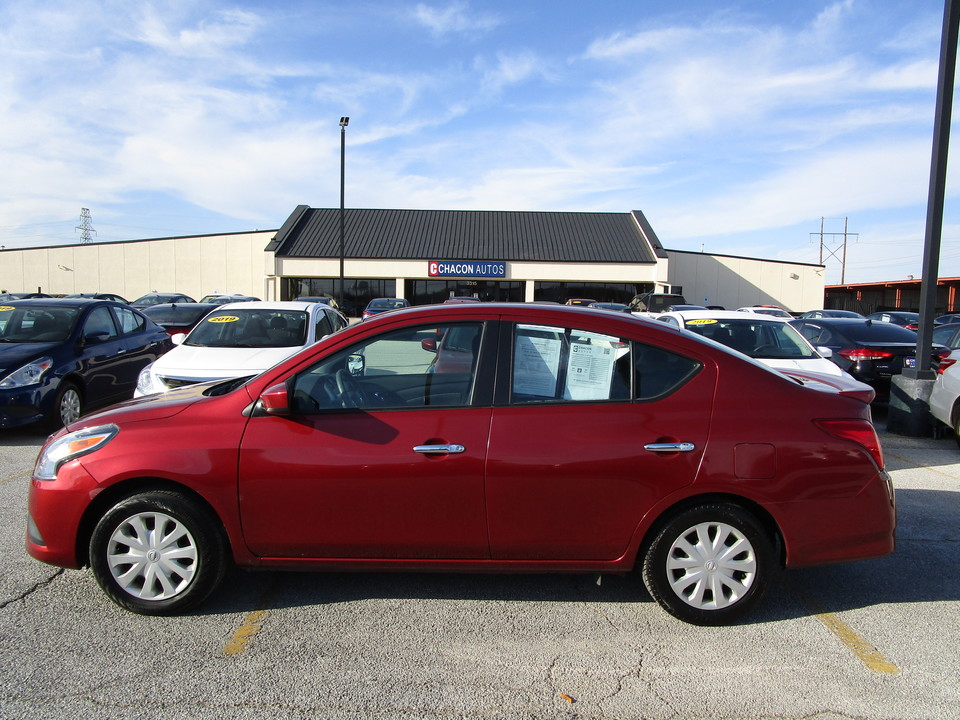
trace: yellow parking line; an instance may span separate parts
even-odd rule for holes
[[[790,584],[792,589],[808,607],[813,612],[815,617],[826,627],[864,663],[872,671],[884,674],[897,674],[901,672],[900,668],[886,659],[874,646],[843,621],[834,613],[825,611],[811,598],[802,592],[797,587]]]
[[[270,607],[280,581],[275,577],[271,584],[263,594],[256,610],[251,612],[246,616],[243,624],[237,630],[231,639],[224,647],[223,651],[225,655],[237,655],[243,652],[248,641],[259,633],[262,628],[264,622],[270,614]]]
[[[8,477],[0,478],[0,484],[7,482],[31,477],[32,470],[13,475]]]

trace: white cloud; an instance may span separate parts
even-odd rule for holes
[[[455,34],[486,33],[500,25],[501,21],[497,15],[490,13],[471,13],[467,2],[456,1],[443,6],[432,6],[425,3],[418,3],[413,10],[412,14],[415,21],[428,28],[433,35],[440,36]]]

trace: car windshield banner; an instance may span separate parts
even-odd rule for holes
[[[506,276],[506,262],[472,261],[457,261],[429,261],[428,266],[428,276],[433,277],[485,277],[502,278]]]

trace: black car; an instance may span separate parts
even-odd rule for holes
[[[916,331],[919,324],[920,316],[918,312],[902,311],[882,311],[873,313],[866,317],[875,322],[887,323],[897,325],[912,330]]]
[[[77,419],[84,411],[131,398],[141,369],[171,348],[172,343],[164,330],[140,312],[118,302],[90,299],[33,299],[0,304],[0,428],[43,422],[50,429],[56,429]]]
[[[904,367],[914,366],[917,362],[916,353],[917,335],[915,331],[889,322],[878,322],[865,318],[819,318],[788,321],[814,346],[829,348],[832,352],[832,361],[855,378],[874,387],[877,394],[877,400],[883,402],[889,399],[891,377],[900,374]],[[925,361],[932,370],[938,366],[940,357],[945,357],[951,350],[944,345],[933,345],[933,356]]]
[[[171,336],[180,333],[188,333],[204,317],[210,312],[219,308],[221,304],[204,302],[198,303],[191,303],[164,303],[147,307],[142,310],[143,314],[159,325]]]
[[[101,293],[83,293],[71,294],[64,296],[67,298],[89,298],[106,300],[110,300],[125,304],[129,304],[128,300],[119,295],[111,293]]]
[[[136,309],[142,309],[152,305],[168,303],[190,303],[197,302],[192,298],[182,293],[154,292],[142,296],[129,304]]]
[[[960,323],[960,314],[950,313],[952,314],[947,314],[936,317],[934,321],[935,325],[939,325],[952,324]]]

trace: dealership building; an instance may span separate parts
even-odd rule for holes
[[[824,266],[665,249],[643,213],[408,210],[315,208],[299,205],[278,230],[68,245],[0,251],[0,288],[10,292],[39,291],[54,294],[107,291],[132,299],[151,291],[178,291],[197,298],[213,292],[241,293],[275,301],[322,294],[342,299],[348,314],[356,315],[373,297],[404,297],[414,304],[436,303],[461,295],[488,301],[565,301],[573,297],[626,303],[636,295],[651,291],[683,293],[689,303],[733,307],[774,303],[794,312],[824,307]]]

